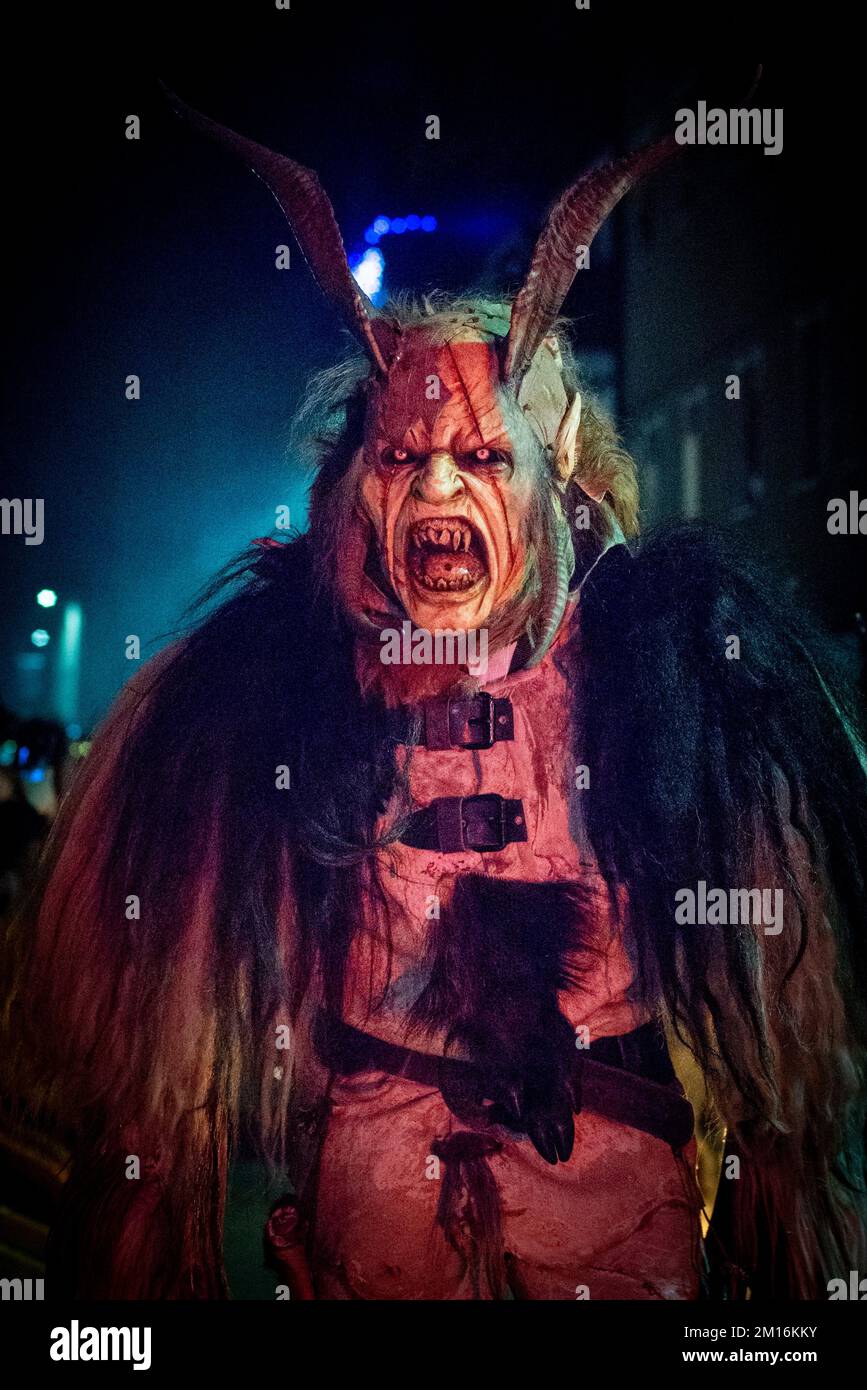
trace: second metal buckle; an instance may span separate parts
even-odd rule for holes
[[[527,835],[521,802],[508,801],[498,794],[483,794],[462,798],[439,798],[436,803],[437,831],[440,851],[450,853],[471,850],[482,853],[503,850],[507,844],[517,840],[526,840]],[[515,828],[507,833],[506,816],[512,814]]]

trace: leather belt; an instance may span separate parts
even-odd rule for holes
[[[601,1038],[576,1054],[576,1069],[580,1075],[581,1108],[660,1139],[678,1151],[688,1143],[694,1131],[694,1113],[677,1080],[658,1024],[651,1022],[624,1036]],[[464,1088],[467,1077],[477,1072],[472,1062],[417,1052],[366,1034],[323,1010],[319,1013],[315,1034],[316,1050],[325,1067],[345,1077],[362,1071],[378,1071],[402,1077],[430,1089]]]
[[[450,853],[473,851],[484,853],[501,850],[509,843],[527,841],[527,827],[521,799],[506,799],[495,792],[467,797],[444,797],[436,799],[410,816],[400,837],[401,842],[411,847]]]
[[[487,692],[480,692],[472,697],[430,700],[416,707],[404,707],[386,712],[386,723],[389,734],[400,744],[419,742],[429,750],[464,749],[488,749],[497,741],[511,741],[514,737],[514,719],[511,701],[506,698],[496,699]]]

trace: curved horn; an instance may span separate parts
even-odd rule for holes
[[[576,260],[579,247],[588,246],[614,207],[636,182],[654,170],[680,149],[672,133],[619,160],[588,172],[566,190],[552,210],[537,241],[527,277],[513,304],[504,371],[505,380],[516,390],[541,343],[553,327],[577,271]]]
[[[299,163],[240,135],[195,111],[161,83],[173,110],[196,129],[212,138],[239,156],[266,185],[280,206],[320,289],[336,308],[346,324],[380,370],[386,374],[388,365],[373,329],[374,309],[352,276],[332,206],[316,174]]]
[[[575,556],[570,529],[566,517],[561,515],[558,519],[554,556],[549,554],[543,570],[541,602],[538,622],[539,632],[533,651],[524,665],[524,669],[530,669],[540,664],[555,638],[565,611],[569,593],[569,585],[575,566]]]

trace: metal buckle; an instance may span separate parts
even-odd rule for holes
[[[505,801],[499,794],[482,794],[464,798],[440,798],[437,803],[437,823],[439,843],[442,852],[457,852],[471,850],[478,852],[502,851],[507,843],[505,827]]]
[[[487,852],[503,850],[507,842],[505,831],[505,801],[499,794],[483,794],[462,799],[461,816],[463,833],[466,846],[478,852]],[[481,843],[471,837],[475,829],[481,837]],[[484,814],[486,808],[489,808],[489,815]]]
[[[510,700],[506,698],[495,699],[489,692],[481,691],[477,695],[427,701],[424,705],[424,746],[430,750],[447,750],[457,748],[472,750],[489,750],[498,739],[511,741],[514,737],[514,719]]]
[[[494,698],[490,693],[482,691],[466,700],[448,700],[448,707],[450,731],[451,731],[451,714],[453,707],[466,704],[471,706],[477,702],[481,702],[481,712],[474,716],[468,716],[463,722],[468,738],[453,738],[453,746],[474,750],[492,748],[495,741],[494,714]],[[473,736],[473,726],[481,726],[479,733]]]

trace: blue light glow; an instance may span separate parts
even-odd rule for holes
[[[38,605],[44,608],[51,608],[55,606],[57,602],[57,596],[56,592],[50,589],[42,589],[37,593],[36,600]]]
[[[405,217],[390,218],[380,213],[364,232],[364,244],[356,244],[349,255],[349,265],[354,278],[364,292],[377,307],[385,300],[384,278],[385,260],[378,246],[380,239],[392,233],[399,235],[420,230],[431,232],[437,229],[437,219],[431,215],[410,214]]]
[[[417,214],[410,214],[405,217],[399,217],[391,219],[382,215],[376,217],[364,234],[365,241],[371,245],[376,245],[381,238],[391,233],[400,235],[407,231],[416,231],[420,229],[429,232],[436,230],[438,220],[430,214],[422,217]]]
[[[43,648],[50,642],[50,634],[45,630],[40,628],[35,630],[31,634],[31,641],[34,646],[38,648]]]
[[[362,290],[372,299],[382,291],[385,260],[381,251],[376,248],[370,247],[361,257],[352,269],[353,276]]]

